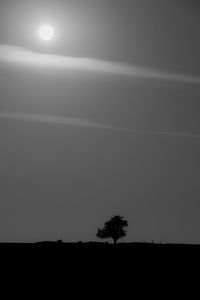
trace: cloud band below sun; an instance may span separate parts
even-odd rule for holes
[[[200,134],[181,132],[174,132],[154,130],[143,130],[130,128],[120,127],[114,126],[93,121],[85,119],[69,117],[64,117],[51,115],[41,114],[20,113],[8,112],[0,112],[0,119],[17,120],[33,122],[40,123],[44,123],[58,125],[71,126],[84,127],[96,129],[109,130],[121,132],[140,134],[147,135],[156,135],[174,137],[181,138],[200,139]]]
[[[198,77],[182,74],[178,74],[161,70],[134,65],[132,65],[116,62],[106,61],[97,59],[78,57],[70,57],[59,55],[46,54],[30,51],[30,50],[14,46],[6,45],[0,45],[0,61],[6,63],[10,63],[18,65],[29,66],[37,68],[38,67],[48,68],[52,69],[69,70],[75,70],[91,72],[102,73],[113,75],[132,77],[144,79],[152,79],[174,81],[178,82],[200,84],[200,78]]]

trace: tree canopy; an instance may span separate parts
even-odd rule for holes
[[[98,228],[97,235],[97,237],[103,239],[112,238],[115,245],[119,239],[124,237],[126,236],[126,232],[124,228],[128,226],[128,222],[121,216],[115,215],[117,216],[112,217],[109,221],[105,222],[103,228]]]

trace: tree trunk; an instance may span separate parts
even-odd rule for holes
[[[113,241],[115,245],[117,244],[117,240],[119,239],[113,238]]]

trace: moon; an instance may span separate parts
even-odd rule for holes
[[[38,34],[40,39],[45,41],[49,41],[49,40],[53,39],[54,35],[54,31],[53,28],[49,25],[42,25],[39,29]]]

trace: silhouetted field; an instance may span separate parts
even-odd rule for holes
[[[83,250],[94,251],[98,250],[115,251],[142,251],[140,250],[149,251],[153,251],[157,252],[164,251],[174,251],[172,252],[181,251],[199,251],[200,255],[200,244],[178,244],[170,243],[166,244],[158,243],[119,243],[115,245],[113,243],[93,242],[78,242],[74,243],[57,241],[40,241],[42,242],[30,243],[0,243],[0,251],[9,250],[13,251],[30,250],[42,249],[47,250],[47,249],[51,250],[58,249],[67,251],[74,250],[82,251]]]
[[[75,282],[79,277],[79,280],[87,280],[86,271],[89,275],[90,280],[94,280],[103,274],[104,280],[110,281],[113,276],[124,281],[128,280],[136,280],[142,282],[148,282],[155,279],[162,282],[164,277],[168,280],[174,278],[175,282],[179,278],[194,275],[193,269],[199,270],[200,264],[200,245],[174,244],[138,243],[119,243],[115,245],[110,243],[82,242],[75,243],[53,242],[40,242],[36,243],[0,243],[0,256],[9,274],[11,270],[17,272],[22,269],[24,274],[28,274],[34,271],[39,272],[43,272],[49,276],[61,276],[64,271],[65,276],[70,276]],[[154,272],[157,276],[152,278]]]
[[[131,250],[144,249],[149,250],[153,249],[154,250],[161,250],[163,249],[168,250],[172,249],[173,250],[199,250],[200,252],[200,244],[190,244],[160,243],[153,243],[149,242],[137,243],[138,242],[128,243],[120,242],[115,245],[111,242],[110,243],[106,242],[72,242],[52,241],[39,241],[41,242],[31,243],[0,243],[0,250],[6,249],[18,249],[16,248],[22,249],[26,249],[30,248],[34,249],[39,248],[37,249],[48,248],[64,248],[65,250],[73,248],[76,249],[99,249],[97,248],[110,249]]]
[[[31,253],[38,254],[45,253],[46,255],[55,254],[61,256],[80,257],[86,256],[90,257],[94,256],[98,259],[104,257],[108,259],[117,255],[122,255],[124,259],[136,260],[138,258],[142,258],[144,261],[150,257],[154,257],[156,259],[159,257],[171,257],[179,259],[181,256],[185,256],[185,259],[190,256],[190,258],[195,257],[200,258],[200,245],[190,244],[173,244],[139,243],[119,243],[115,245],[111,243],[95,242],[87,242],[67,243],[59,241],[55,242],[47,241],[32,243],[0,243],[0,254],[5,254],[11,253],[12,255],[17,254],[21,255]]]

